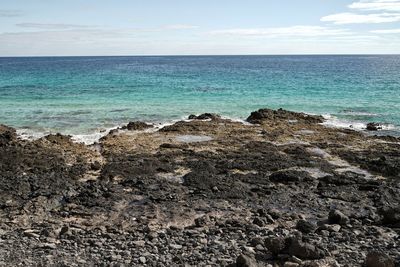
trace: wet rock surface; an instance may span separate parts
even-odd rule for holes
[[[398,139],[368,136],[351,130],[327,128],[321,125],[322,117],[281,110],[276,111],[265,109],[253,113],[249,118],[250,125],[210,116],[175,123],[158,131],[142,132],[115,131],[103,138],[98,144],[91,146],[74,143],[69,136],[52,135],[33,141],[18,140],[14,129],[0,125],[0,266],[262,266],[400,266],[399,238],[400,230],[400,144]],[[142,130],[142,124],[133,123],[134,130]]]
[[[307,114],[294,112],[281,109],[276,110],[268,109],[261,109],[252,113],[247,119],[248,122],[254,123],[273,122],[277,122],[281,120],[285,120],[289,122],[295,122],[300,121],[304,123],[322,123],[324,120],[322,116],[311,115]]]
[[[205,113],[197,116],[192,114],[188,118],[188,119],[193,120],[220,120],[221,118],[221,116],[217,114],[213,113]]]
[[[367,130],[370,131],[377,131],[382,129],[382,126],[378,123],[377,123],[371,122],[373,123],[368,123],[366,127]]]
[[[153,125],[145,123],[146,122],[137,121],[133,121],[135,122],[129,122],[125,127],[124,125],[121,129],[125,130],[134,131],[134,130],[137,131],[148,129],[153,127]]]

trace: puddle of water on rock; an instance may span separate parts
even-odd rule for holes
[[[175,140],[179,142],[189,143],[196,142],[205,142],[213,140],[213,138],[209,136],[203,135],[179,135],[175,137]]]
[[[230,173],[237,174],[247,175],[250,174],[257,174],[259,173],[255,170],[245,170],[234,169],[230,170],[232,172]]]
[[[158,174],[158,177],[165,179],[169,181],[182,184],[184,181],[183,177],[182,175],[178,175],[174,173],[161,173],[163,174]]]
[[[337,167],[335,170],[337,173],[351,172],[359,174],[364,175],[366,179],[376,179],[377,177],[373,175],[369,172],[368,171],[352,165],[346,161],[338,157],[333,156],[324,150],[317,147],[312,147],[314,148],[307,148],[308,151],[313,154],[327,160],[329,163]],[[320,176],[318,177],[322,177],[324,176]],[[321,174],[323,173],[322,171]]]
[[[313,147],[311,148],[307,148],[307,151],[311,153],[312,154],[313,154],[322,158],[331,158],[331,155],[329,153],[322,149],[317,147]]]
[[[302,129],[304,130],[300,130],[296,132],[296,134],[305,135],[311,135],[315,133],[314,131],[310,130]]]
[[[178,168],[180,169],[175,170],[175,172],[165,173],[158,173],[157,176],[161,178],[165,179],[169,181],[178,183],[182,184],[184,181],[183,177],[190,172],[190,169],[182,168]]]
[[[302,167],[303,168],[299,168],[299,170],[308,172],[312,177],[317,179],[320,178],[328,176],[332,176],[332,174],[327,173],[322,171],[322,170],[318,168],[314,168]]]
[[[342,168],[335,169],[335,171],[339,173],[352,172],[358,174],[364,175],[365,179],[376,179],[377,177],[373,175],[366,170],[361,169],[357,167],[353,166],[350,165],[350,166]]]
[[[343,168],[346,167],[351,167],[351,165],[346,161],[340,158],[336,157],[330,157],[329,160],[327,160],[329,163],[335,166]]]

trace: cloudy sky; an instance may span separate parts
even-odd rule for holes
[[[400,54],[400,0],[212,0],[47,0],[0,0],[0,56],[84,55],[158,55],[233,54],[356,54],[377,53]]]

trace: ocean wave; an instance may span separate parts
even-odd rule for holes
[[[17,129],[17,134],[21,139],[26,140],[35,140],[43,137],[52,133],[49,131],[42,131],[25,128],[21,128],[23,129]]]
[[[99,141],[100,139],[101,138],[108,134],[112,129],[109,129],[103,132],[97,132],[90,134],[84,134],[72,135],[72,140],[78,143],[83,143],[86,145],[91,145]]]
[[[322,116],[324,117],[326,121],[322,124],[325,126],[331,127],[346,128],[357,130],[366,130],[368,122],[366,122],[351,120],[339,118],[333,115],[329,114],[323,114]],[[400,129],[399,127],[392,124],[385,123],[381,123],[382,131],[399,131],[400,133]],[[377,133],[379,132],[374,132]]]
[[[71,134],[70,135],[73,141],[79,143],[83,143],[87,145],[90,145],[96,143],[94,142],[98,142],[100,138],[108,134],[111,130],[117,128],[115,127],[103,131],[99,131],[101,130],[88,134]],[[23,128],[21,129],[17,129],[17,134],[21,139],[25,140],[29,140],[31,141],[39,139],[51,134],[55,134],[58,132],[54,131],[50,131],[46,130],[41,131],[36,129]],[[69,135],[69,134],[65,134],[65,135]]]
[[[339,113],[346,115],[347,116],[356,116],[371,117],[375,117],[381,115],[379,114],[366,111],[349,110],[344,110]]]
[[[223,87],[206,86],[201,86],[203,87],[199,87],[195,88],[195,91],[202,92],[208,92],[223,91],[228,89]]]

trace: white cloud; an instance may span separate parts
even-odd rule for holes
[[[371,33],[384,34],[400,34],[400,28],[398,29],[390,29],[378,30],[374,30],[370,31]]]
[[[95,26],[86,25],[70,24],[49,23],[18,23],[20,24],[16,24],[16,26],[24,28],[29,28],[42,29],[51,30],[70,29],[74,29],[91,28]]]
[[[362,1],[355,2],[349,5],[349,8],[363,10],[372,11],[370,10],[376,11],[380,10],[381,11],[400,11],[400,0],[360,0]]]
[[[22,12],[18,10],[0,10],[0,17],[17,17],[22,15]]]
[[[195,29],[199,28],[198,26],[190,25],[181,24],[177,24],[175,25],[168,25],[164,26],[165,29],[176,30],[182,30]]]
[[[321,21],[326,22],[331,22],[335,24],[352,24],[373,23],[383,23],[396,22],[400,21],[400,13],[389,13],[371,14],[367,14],[345,13],[339,13],[337,14],[329,15],[321,18]]]
[[[347,30],[343,29],[335,29],[326,27],[318,26],[293,26],[289,27],[265,28],[243,28],[220,30],[210,32],[210,34],[215,35],[221,35],[244,36],[266,36],[271,37],[294,36],[307,37],[326,36],[345,35],[351,33]]]

